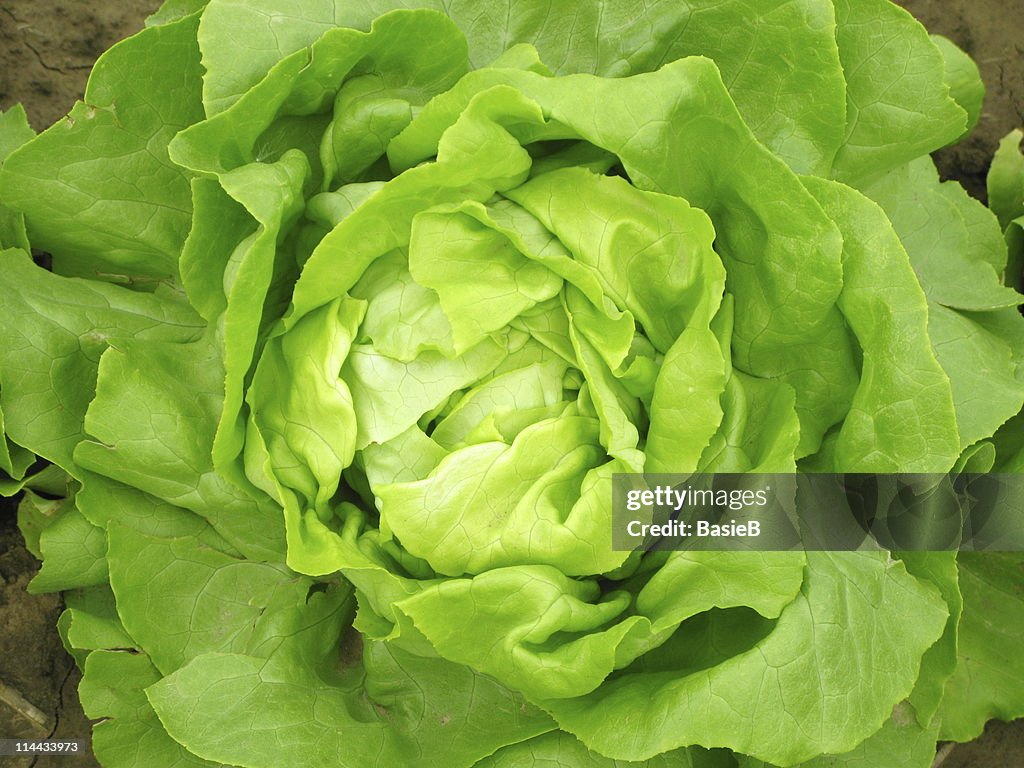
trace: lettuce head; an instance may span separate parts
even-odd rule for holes
[[[1021,466],[1024,336],[1017,277],[997,216],[938,175],[928,153],[959,139],[978,118],[983,91],[972,61],[886,0],[661,1],[173,0],[97,62],[82,103],[37,137],[17,107],[0,116],[0,490],[24,492],[18,517],[30,548],[44,561],[31,589],[67,593],[59,631],[84,672],[80,691],[99,761],[109,768],[230,765],[251,768],[746,768],[801,765],[927,768],[939,739],[972,739],[989,718],[1024,715],[1024,668],[1012,644],[1024,626],[1019,555],[864,552],[620,552],[611,547],[611,484],[614,473],[919,472],[1014,470]]]

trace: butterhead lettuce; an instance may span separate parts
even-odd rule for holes
[[[969,58],[885,0],[621,2],[174,0],[97,62],[82,104],[37,137],[18,108],[0,116],[0,405],[2,490],[24,490],[19,522],[43,566],[31,588],[67,593],[59,631],[84,672],[80,691],[103,765],[392,768],[872,766],[926,768],[939,738],[973,739],[988,718],[1024,715],[1021,662],[1004,651],[1021,618],[1019,555],[866,552],[618,552],[611,546],[611,475],[646,472],[936,472],[1014,469],[1024,391],[1024,322],[1018,312],[1019,263],[1010,261],[999,217],[938,176],[928,154],[960,138],[978,118],[982,88]],[[51,270],[33,264],[31,248],[51,254]]]

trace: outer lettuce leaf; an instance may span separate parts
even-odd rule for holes
[[[209,0],[165,0],[156,12],[147,17],[145,23],[147,27],[171,23],[203,9],[207,5]]]
[[[117,613],[114,595],[107,582],[91,588],[76,590],[66,593],[64,618],[66,629],[63,637],[71,650],[126,649],[136,646],[135,641],[124,628]]]
[[[1024,213],[1024,155],[1021,151],[1021,142],[1024,137],[1024,132],[1016,130],[1011,132],[1000,141],[987,178],[987,189],[990,209],[997,216],[1000,226],[1005,230],[1012,221]]]
[[[1020,410],[1024,394],[1024,380],[1022,376],[1021,339],[1024,334],[1024,321],[1014,307],[990,313],[962,313],[942,307],[934,307],[930,320],[930,332],[936,355],[952,383],[962,444],[965,448],[975,441],[990,434]],[[985,392],[985,397],[979,397],[978,392]]]
[[[120,616],[165,677],[146,682],[146,694],[168,731],[195,753],[214,761],[251,766],[303,765],[312,762],[356,766],[403,764],[428,758],[439,766],[471,765],[500,746],[550,730],[550,720],[510,691],[463,668],[437,659],[417,658],[375,643],[364,647],[358,635],[341,636],[350,615],[351,595],[346,588],[313,589],[314,583],[279,566],[247,562],[200,545],[196,538],[157,538],[122,527],[111,527],[111,580]],[[344,649],[339,661],[338,644]]]
[[[93,752],[103,765],[115,768],[142,768],[159,759],[161,765],[199,767],[213,765],[193,756],[168,736],[145,698],[144,688],[160,678],[160,674],[125,630],[117,613],[114,595],[106,582],[92,587],[66,592],[64,597],[67,608],[58,620],[58,630],[65,646],[84,674],[78,692],[87,715],[102,721],[94,727],[91,740]]]
[[[137,489],[122,484],[101,475],[89,473],[75,496],[75,505],[91,524],[105,530],[112,524],[128,526],[157,536],[174,537],[196,536],[204,545],[226,552],[237,554],[228,542],[203,518],[182,508],[156,498]]]
[[[213,0],[204,13],[199,37],[206,71],[203,101],[209,114],[218,114],[245,96],[277,62],[313,43],[332,26],[367,29],[375,18],[398,8],[427,8],[446,12],[468,37],[470,62],[477,68],[493,62],[515,43],[530,43],[557,74],[587,72],[610,77],[651,71],[668,62],[691,55],[708,55],[719,65],[744,116],[761,139],[800,172],[826,173],[843,137],[839,129],[845,114],[844,90],[833,28],[833,13],[828,4],[806,0],[767,3],[754,11],[739,0],[648,3],[641,15],[631,3],[616,0],[598,5],[567,1],[554,6],[532,6],[494,0],[482,3],[375,0],[353,4],[326,0],[313,5],[285,0],[261,0],[257,3]],[[238,38],[250,41],[244,62],[231,53]],[[289,21],[272,28],[264,21],[269,16]]]
[[[865,193],[883,207],[910,256],[912,264],[926,294],[931,302],[956,309],[984,311],[1017,305],[1021,295],[1001,284],[998,273],[1001,243],[994,242],[983,227],[973,228],[978,205],[955,183],[940,184],[937,172],[930,158],[922,158],[891,172],[881,179],[865,188]],[[993,225],[991,214],[981,214]]]
[[[0,253],[5,266],[0,272],[0,290],[3,298],[0,325],[5,342],[0,349],[0,400],[5,416],[5,429],[13,440],[79,478],[82,472],[71,456],[76,444],[86,437],[83,426],[86,408],[95,394],[98,357],[112,343],[136,337],[145,341],[187,342],[199,337],[201,321],[181,298],[169,292],[145,294],[99,282],[61,278],[35,266],[24,252],[7,251]]]
[[[67,508],[75,505],[74,492],[70,478],[55,466],[51,465],[29,477],[32,488],[25,488],[18,509],[18,519],[19,527],[25,539],[25,547],[36,557],[42,559],[39,547],[42,531],[62,515]]]
[[[2,164],[12,152],[35,137],[36,133],[29,124],[25,110],[19,103],[4,111],[0,111],[0,164]]]
[[[881,727],[895,704],[910,692],[918,675],[921,654],[939,637],[946,619],[946,607],[935,590],[911,577],[883,553],[808,553],[808,571],[800,596],[784,609],[775,626],[746,651],[689,667],[681,654],[666,667],[622,673],[588,696],[543,702],[563,727],[603,754],[637,761],[682,745],[725,746],[767,761],[788,765],[825,753],[840,753],[851,749]],[[691,642],[707,642],[699,630]],[[847,674],[852,665],[859,673],[854,677]]]
[[[726,751],[707,751],[698,749],[678,750],[641,762],[614,760],[602,756],[589,750],[572,736],[563,732],[554,732],[504,748],[477,764],[474,768],[734,768],[735,760]]]
[[[0,495],[13,495],[21,488],[27,471],[36,458],[31,452],[7,439],[2,408],[0,408]],[[5,111],[0,111],[0,169],[10,153],[36,136],[28,122],[25,110],[18,104]],[[19,249],[27,253],[30,249],[23,217],[0,202],[0,251],[7,249]]]
[[[193,750],[214,760],[253,768],[326,764],[355,768],[411,764],[449,768],[470,767],[481,757],[508,742],[516,742],[552,728],[548,718],[499,685],[460,666],[402,653],[381,643],[371,643],[325,681],[314,665],[322,666],[325,662],[273,655],[269,659],[236,654],[206,654],[150,688],[147,694],[171,734],[188,741]],[[336,649],[328,648],[325,654],[336,655]]]
[[[903,247],[881,209],[855,191],[840,184],[808,177],[803,180],[843,233],[843,290],[838,303],[857,339],[863,356],[860,384],[832,449],[835,469],[878,472],[938,472],[950,469],[960,452],[951,384],[932,352],[929,336],[927,302]],[[901,355],[892,355],[893,348],[901,349]]]
[[[169,160],[165,148],[176,132],[202,118],[200,61],[196,35],[198,18],[193,16],[165,26],[150,28],[116,46],[98,60],[82,102],[77,104],[67,118],[10,156],[0,170],[0,191],[7,206],[25,215],[33,245],[54,254],[54,267],[59,273],[143,285],[177,277],[177,261],[190,225],[191,209],[188,176]],[[162,51],[160,56],[149,55],[154,48]]]
[[[958,664],[947,684],[940,711],[941,723],[940,738],[957,741],[968,741],[980,735],[987,720],[995,717],[1008,720],[1024,716],[1024,667],[1021,662],[1018,639],[1024,628],[1024,608],[1021,591],[1021,574],[1024,569],[1024,560],[1019,553],[965,553],[960,556],[960,587],[964,597],[963,617],[961,622]]]
[[[990,206],[1004,232],[1008,248],[1008,260],[1004,275],[1005,284],[1018,289],[1022,289],[1022,273],[1024,269],[1024,156],[1020,148],[1023,133],[1015,129],[1001,140],[992,162],[987,179],[987,189]]]
[[[37,459],[31,452],[8,440],[5,435],[4,420],[2,410],[0,410],[0,496],[6,496],[16,494],[22,487],[26,473]]]
[[[212,438],[222,398],[220,389],[223,376],[221,364],[210,344],[202,341],[190,344],[126,343],[105,352],[100,362],[96,395],[87,412],[83,426],[92,438],[78,444],[74,458],[81,467],[114,479],[204,517],[235,549],[256,560],[283,560],[284,540],[279,510],[268,498],[249,496],[216,473],[211,463]]]
[[[102,720],[92,731],[92,749],[104,766],[115,768],[143,768],[154,763],[181,768],[203,768],[214,765],[194,756],[168,736],[145,697],[144,689],[159,679],[160,675],[146,654],[140,651],[135,640],[128,635],[118,615],[114,595],[107,583],[64,594],[67,607],[59,622],[62,639],[84,674],[78,692],[88,716]]]
[[[38,593],[53,592],[101,584],[107,581],[106,538],[103,530],[90,522],[73,506],[67,509],[41,532],[39,546],[43,561],[43,566],[30,583],[30,592]]]
[[[935,760],[938,719],[930,727],[922,727],[915,716],[914,708],[905,702],[895,707],[891,716],[878,731],[852,750],[841,754],[823,755],[797,764],[798,768],[930,768]],[[768,763],[742,755],[739,759],[739,768],[771,768]]]
[[[97,650],[89,654],[84,663],[84,674],[80,689],[80,696],[87,716],[102,720],[93,730],[92,743],[95,756],[110,768],[141,768],[157,764],[171,768],[214,768],[215,764],[199,758],[169,737],[146,698],[145,689],[161,678],[146,655],[133,649]]]
[[[1024,338],[1024,321],[1016,310],[1022,296],[1002,283],[1000,272],[1006,255],[995,233],[994,216],[979,209],[956,184],[940,184],[931,159],[922,158],[892,172],[865,188],[865,193],[883,207],[908,254],[929,303],[929,333],[934,353],[951,383],[962,449],[988,436],[1019,411],[1024,400],[1024,370],[1021,366],[1021,343]]]
[[[966,131],[968,115],[949,95],[943,56],[924,29],[907,11],[885,0],[833,0],[836,12],[838,46],[847,84],[847,130],[833,168],[833,177],[848,183],[861,183],[922,155],[953,142]]]
[[[977,65],[970,56],[949,39],[940,35],[931,35],[931,39],[943,56],[946,78],[950,91],[950,96],[967,114],[966,134],[976,126],[980,118],[985,96],[985,87]]]
[[[212,652],[250,652],[263,647],[269,655],[283,640],[280,623],[285,616],[293,624],[292,631],[306,629],[311,619],[299,620],[311,586],[309,580],[289,572],[281,566],[238,559],[212,548],[202,546],[196,537],[165,538],[152,536],[116,524],[111,525],[108,558],[111,568],[110,581],[124,628],[147,652],[156,669],[167,675],[197,656]],[[245,599],[239,599],[241,585],[245,585]],[[173,633],[166,630],[169,624],[177,626]],[[325,617],[310,613],[321,621]]]

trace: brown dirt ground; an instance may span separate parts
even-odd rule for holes
[[[1014,128],[1024,127],[1024,0],[894,0],[914,15],[933,33],[947,36],[973,57],[978,65],[987,89],[986,99],[979,124],[967,139],[952,147],[937,153],[937,164],[944,177],[958,179],[974,195],[984,199],[984,178],[999,139]]]
[[[20,101],[24,105],[36,130],[46,127],[65,115],[84,91],[85,82],[94,60],[114,43],[140,29],[145,18],[159,6],[159,0],[108,0],[104,3],[81,0],[0,0],[0,109]]]
[[[158,0],[121,0],[102,2],[79,0],[0,0],[0,109],[21,101],[38,130],[64,116],[82,92],[91,63],[103,50],[140,27],[145,16],[155,10]],[[940,152],[937,159],[945,177],[960,179],[975,196],[984,196],[984,175],[999,137],[1024,123],[1024,0],[898,0],[932,31],[949,36],[977,59],[989,92],[979,127],[961,145]],[[0,679],[23,693],[33,704],[55,719],[54,738],[88,738],[89,726],[76,697],[78,674],[53,629],[62,607],[58,596],[29,596],[24,589],[38,565],[24,548],[14,523],[14,507],[0,499]],[[956,747],[942,768],[1020,768],[1024,763],[1024,725],[992,722],[980,741]],[[47,736],[0,703],[0,738],[39,738]],[[92,758],[42,758],[20,763],[37,768],[92,768],[98,765]]]
[[[20,535],[14,525],[13,510],[9,516],[5,507],[0,512],[0,680],[22,693],[30,702],[53,719],[54,727],[44,732],[0,703],[0,738],[53,739],[87,739],[90,728],[78,702],[77,691],[78,673],[71,658],[65,653],[56,634],[55,624],[62,607],[59,595],[29,596],[24,589],[39,565],[22,545]],[[80,768],[92,768],[98,765],[90,755],[68,758],[41,758],[34,762],[10,757],[12,768],[20,766]]]

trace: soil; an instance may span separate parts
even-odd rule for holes
[[[21,101],[36,129],[43,129],[64,115],[82,93],[93,60],[116,41],[140,28],[145,17],[158,6],[157,0],[0,0],[0,110]],[[52,729],[41,730],[0,702],[0,738],[52,738],[88,739],[90,728],[77,699],[78,672],[62,647],[54,626],[63,606],[58,595],[30,596],[25,589],[38,565],[25,549],[15,525],[14,505],[0,499],[0,681],[17,690],[52,720]],[[951,38],[977,60],[988,90],[984,111],[977,129],[963,143],[936,154],[943,177],[959,179],[972,194],[984,199],[984,176],[998,139],[1024,121],[1024,0],[898,0],[931,30]],[[1018,768],[1024,764],[1024,723],[992,722],[978,742],[956,746],[942,764],[943,768]],[[41,768],[93,768],[98,765],[90,756],[9,760],[5,765]]]
[[[0,703],[0,738],[52,739],[88,739],[90,726],[78,703],[77,686],[79,675],[70,657],[65,653],[55,630],[56,621],[62,609],[59,595],[28,596],[25,588],[38,566],[32,555],[24,549],[10,505],[5,505],[0,512],[0,681],[19,692],[50,719],[51,725],[42,729]],[[87,753],[81,757],[41,758],[35,761],[11,758],[12,766],[64,766],[68,768],[91,768],[99,764]]]
[[[972,195],[985,200],[985,175],[999,139],[1014,128],[1024,127],[1024,0],[895,0],[924,24],[931,33],[945,35],[972,56],[978,65],[987,91],[982,115],[974,131],[959,144],[936,153],[937,164],[943,177],[959,180]]]
[[[145,18],[159,6],[159,0],[109,0],[102,2],[79,0],[0,0],[0,109],[20,101],[24,105],[35,128],[40,131],[64,116],[83,93],[88,74],[95,59],[114,43],[140,29]]]

